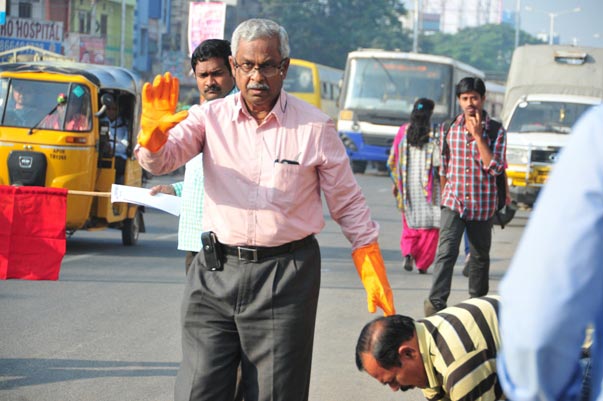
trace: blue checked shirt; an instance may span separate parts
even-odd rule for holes
[[[202,154],[199,154],[188,162],[185,169],[184,181],[172,184],[176,195],[182,197],[178,233],[178,249],[184,251],[199,252],[201,249],[201,233],[203,232],[202,221],[202,210],[204,195],[204,188],[203,169]],[[238,92],[236,85],[227,96]]]
[[[504,169],[506,149],[505,129],[501,126],[494,144],[490,143],[486,130],[483,130],[483,137],[487,139],[489,146],[493,151],[493,159],[487,167],[483,165],[475,140],[469,136],[464,123],[464,116],[462,113],[452,124],[447,135],[443,130],[439,136],[448,142],[448,152],[444,151],[443,140],[442,144],[442,157],[440,169],[440,175],[447,179],[442,196],[442,205],[460,214],[461,219],[483,221],[490,219],[494,214],[497,208],[496,175],[501,174]],[[487,115],[485,120],[486,128],[491,120]]]

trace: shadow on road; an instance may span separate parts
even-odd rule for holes
[[[35,385],[60,382],[107,377],[139,377],[176,376],[179,364],[175,362],[100,361],[96,360],[61,359],[46,359],[22,358],[20,359],[0,359],[0,390],[6,390]]]

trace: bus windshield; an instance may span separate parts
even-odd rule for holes
[[[550,102],[532,101],[521,103],[515,110],[510,121],[508,131],[517,133],[538,132],[569,134],[573,125],[577,120],[591,105],[587,104],[560,102]]]
[[[288,69],[286,78],[284,81],[284,90],[290,93],[310,93],[314,92],[313,76],[311,68],[305,66],[290,64]]]
[[[408,117],[416,100],[422,97],[430,98],[435,101],[434,116],[448,116],[450,107],[451,66],[421,61],[398,59],[382,59],[374,58],[357,58],[350,61],[350,74],[348,78],[342,107],[346,109],[363,110],[377,110],[387,112],[399,113],[403,117]]]
[[[16,79],[3,79],[0,83],[2,90],[1,105],[2,126],[22,127],[31,129],[36,128],[66,131],[91,131],[91,109],[89,89],[80,84],[72,83],[40,81]]]

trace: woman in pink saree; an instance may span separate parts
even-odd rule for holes
[[[439,232],[440,210],[440,188],[438,170],[440,163],[440,151],[439,146],[433,135],[430,121],[435,103],[431,99],[421,98],[416,101],[412,110],[409,123],[401,126],[396,136],[390,152],[388,163],[390,174],[394,182],[393,192],[397,200],[397,205],[402,213],[401,253],[404,259],[404,270],[413,271],[413,264],[420,273],[424,274],[433,262],[437,248]]]

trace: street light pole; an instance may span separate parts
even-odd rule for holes
[[[519,45],[520,23],[521,19],[520,15],[521,9],[521,0],[516,0],[516,4],[515,23],[515,39],[514,48],[517,48]]]
[[[413,40],[412,51],[415,53],[419,52],[418,51],[418,44],[419,22],[419,4],[420,0],[414,0],[413,31]]]
[[[546,14],[549,18],[549,45],[553,45],[554,31],[554,21],[556,17],[567,14],[572,13],[576,13],[581,11],[580,6],[570,10],[566,10],[554,13],[552,12],[546,12],[541,10],[535,9],[529,5],[524,8],[528,11],[538,12]]]

